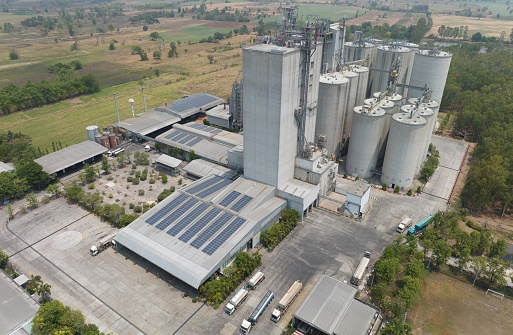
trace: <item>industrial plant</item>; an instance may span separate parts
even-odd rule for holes
[[[243,67],[234,83],[229,107],[210,96],[188,97],[173,103],[175,107],[186,101],[174,119],[159,130],[144,121],[145,115],[115,124],[123,135],[151,139],[166,147],[192,150],[205,161],[238,171],[241,176],[234,180],[213,176],[203,178],[174,193],[117,234],[116,241],[192,286],[197,288],[215,272],[223,270],[239,252],[260,243],[260,234],[278,220],[281,211],[290,207],[305,216],[319,203],[319,199],[337,191],[336,176],[345,173],[361,180],[370,178],[389,187],[410,189],[426,157],[444,88],[451,59],[451,54],[402,41],[390,42],[366,38],[357,31],[354,41],[345,43],[345,23],[332,24],[312,17],[300,21],[294,8],[285,8],[275,36],[252,42],[243,47]],[[347,204],[340,207],[340,213],[359,220],[368,211],[369,184],[358,182],[353,189],[347,191]],[[187,119],[186,107],[193,107],[207,115],[211,127]],[[166,106],[156,111],[147,111],[148,118],[167,112]],[[145,129],[144,134],[136,133],[139,126]]]

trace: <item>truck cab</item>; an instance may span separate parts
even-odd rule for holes
[[[396,230],[397,232],[402,234],[402,233],[412,225],[413,220],[411,218],[407,218],[403,220],[402,220],[398,226]]]
[[[235,310],[235,306],[230,303],[229,302],[226,306],[225,312],[230,315],[232,315],[233,314]]]
[[[92,245],[90,249],[90,252],[92,256],[96,256],[98,254],[99,250],[98,245],[100,243],[95,243],[97,244]]]
[[[279,309],[274,309],[274,311],[272,312],[270,320],[276,323],[280,320],[281,316],[281,313]]]
[[[239,331],[243,334],[249,334],[250,331],[252,327],[252,324],[250,322],[245,319],[244,319],[241,324]]]

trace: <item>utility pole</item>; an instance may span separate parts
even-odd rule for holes
[[[147,112],[146,102],[145,100],[144,87],[142,87],[143,100],[144,102],[145,112]]]
[[[119,114],[117,103],[116,96],[115,92],[114,95],[113,93],[114,97],[116,109],[118,121],[118,123],[120,123],[120,119]]]

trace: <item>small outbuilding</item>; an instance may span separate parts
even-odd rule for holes
[[[172,157],[164,154],[161,154],[155,161],[156,168],[167,172],[171,175],[174,176],[180,174],[179,167],[182,162],[181,160]]]
[[[213,163],[202,159],[197,159],[192,161],[184,167],[184,172],[185,170],[190,178],[194,179],[198,179],[212,175],[216,175],[225,178],[230,178],[236,175],[237,173],[236,171],[218,164]]]
[[[366,214],[370,207],[369,204],[370,192],[371,186],[365,182],[356,181],[347,191],[346,199],[345,212],[354,218],[362,218]]]

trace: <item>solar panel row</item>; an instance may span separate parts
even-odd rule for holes
[[[202,251],[208,255],[211,255],[225,242],[247,221],[239,217],[238,217],[230,223],[226,228],[207,245]]]
[[[181,194],[167,204],[162,208],[159,210],[149,218],[145,221],[149,224],[152,225],[159,221],[161,219],[172,209],[180,204],[188,198],[188,196],[184,194]]]
[[[213,223],[198,236],[190,245],[197,249],[198,249],[207,241],[214,235],[227,223],[231,220],[234,216],[228,213],[224,213]]]
[[[214,176],[214,177],[195,186],[187,190],[186,191],[191,194],[194,194],[212,185],[217,182],[218,182],[223,179],[222,178],[217,176]]]
[[[224,178],[222,181],[196,194],[198,197],[203,199],[204,198],[214,193],[231,184],[233,182]]]
[[[179,135],[175,136],[172,140],[174,141],[178,141],[183,138],[188,134],[185,133],[180,133]]]
[[[189,127],[196,128],[201,125],[198,123],[192,123],[188,125]]]
[[[198,203],[198,200],[191,198],[189,198],[186,202],[179,207],[177,208],[167,216],[155,226],[158,229],[163,230],[170,226],[171,224],[183,215],[192,207]]]
[[[245,195],[235,203],[230,209],[235,211],[238,212],[248,204],[253,198],[249,196]]]
[[[195,107],[200,107],[207,104],[214,102],[218,98],[212,96],[206,95],[196,95],[188,97],[179,100],[172,104],[170,108],[177,112],[182,112]]]
[[[190,147],[191,147],[198,143],[202,141],[202,139],[198,137],[194,139],[190,142],[186,144]]]
[[[184,233],[179,237],[179,240],[186,243],[200,231],[218,215],[221,213],[221,210],[217,208],[211,208],[210,211],[203,216],[193,225]]]
[[[181,132],[179,132],[175,130],[176,131],[173,131],[169,134],[166,136],[164,137],[167,139],[169,139],[179,134]]]
[[[208,209],[209,205],[204,203],[202,203],[195,208],[187,215],[183,218],[168,231],[166,233],[172,236],[175,236],[192,222],[200,215],[202,214]]]
[[[226,207],[229,205],[237,198],[241,195],[241,193],[237,191],[233,191],[218,203],[220,204],[218,205]]]
[[[193,139],[194,138],[196,137],[193,135],[187,135],[187,136],[183,138],[183,139],[179,141],[179,143],[184,144],[189,141]]]

